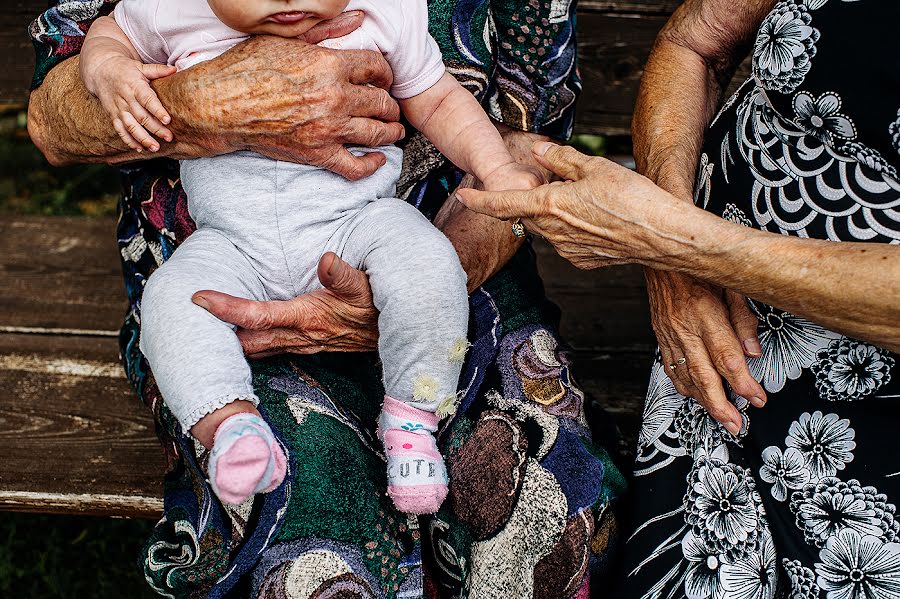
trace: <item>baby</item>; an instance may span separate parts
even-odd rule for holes
[[[260,301],[287,300],[320,287],[316,268],[321,256],[331,251],[368,274],[379,317],[379,347],[386,395],[377,428],[387,457],[388,493],[401,512],[435,513],[447,494],[447,472],[434,438],[439,418],[454,412],[458,382],[467,347],[468,303],[465,275],[450,241],[413,207],[395,197],[403,151],[391,146],[374,149],[350,148],[357,155],[378,150],[386,156],[386,165],[369,178],[354,183],[320,168],[273,160],[248,151],[181,162],[181,179],[197,229],[148,280],[143,293],[141,349],[152,367],[162,396],[180,424],[210,450],[208,468],[210,487],[225,504],[236,505],[279,486],[286,474],[286,454],[258,412],[250,371],[234,328],[191,302],[196,291],[209,289]],[[81,70],[87,89],[101,101],[123,139],[134,149],[159,150],[158,141],[145,129],[170,142],[169,119],[148,81],[211,59],[256,33],[294,38],[347,10],[362,10],[366,16],[361,28],[346,37],[322,43],[331,48],[377,50],[386,57],[395,75],[391,92],[410,123],[424,133],[445,156],[493,190],[533,187],[541,182],[535,172],[516,163],[478,102],[445,71],[439,49],[427,30],[427,0],[121,0],[110,17],[100,18],[91,28],[81,53]]]

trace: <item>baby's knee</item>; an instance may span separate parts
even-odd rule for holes
[[[166,331],[170,329],[173,323],[184,316],[186,311],[190,309],[191,291],[179,283],[178,279],[166,269],[158,269],[145,283],[140,304],[141,348],[145,355],[147,349],[152,347],[158,340],[163,340],[166,336]]]

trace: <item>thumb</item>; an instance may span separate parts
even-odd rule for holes
[[[140,68],[143,75],[149,80],[153,80],[166,77],[173,74],[178,70],[173,66],[161,64],[143,64]]]
[[[542,205],[539,194],[547,193],[545,186],[529,190],[512,190],[499,192],[491,191],[484,191],[468,188],[458,189],[456,193],[460,201],[471,210],[503,220],[507,220],[515,218],[530,218],[538,215],[536,208]]]
[[[317,272],[319,280],[325,288],[349,304],[370,304],[372,295],[367,275],[352,266],[332,252],[326,252],[319,261]]]
[[[284,326],[284,322],[292,322],[296,319],[295,308],[288,302],[273,301],[265,302],[250,300],[211,290],[203,290],[194,294],[192,298],[193,303],[203,308],[221,320],[241,328],[253,330],[265,330],[278,326]]]
[[[564,180],[577,181],[583,178],[586,174],[586,164],[591,161],[591,157],[580,152],[569,146],[562,146],[549,142],[543,141],[535,143],[532,147],[532,151],[538,162]]]

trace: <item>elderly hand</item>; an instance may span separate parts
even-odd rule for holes
[[[543,166],[563,180],[526,191],[508,191],[492,192],[464,189],[458,192],[461,201],[472,210],[502,219],[521,218],[528,229],[550,241],[561,255],[580,268],[586,269],[609,265],[634,262],[649,264],[663,256],[647,229],[650,220],[660,220],[664,211],[678,209],[677,202],[660,201],[661,190],[646,178],[602,158],[586,156],[571,148],[540,141],[533,146],[534,157]]]
[[[155,81],[153,88],[169,88],[159,95],[170,99],[166,106],[172,114],[172,128],[176,136],[204,140],[203,145],[218,154],[249,148],[271,158],[323,167],[355,181],[370,175],[385,163],[384,154],[372,153],[356,158],[344,145],[375,147],[394,143],[404,136],[404,127],[399,124],[400,108],[387,92],[392,82],[390,67],[382,55],[372,51],[335,50],[313,45],[324,39],[342,36],[358,28],[364,16],[361,11],[347,13],[308,32],[302,40],[268,36],[254,36],[222,55],[176,75]]]
[[[580,268],[593,268],[613,264],[634,262],[653,267],[665,267],[665,257],[680,247],[667,242],[677,237],[679,228],[667,225],[678,220],[713,217],[663,191],[643,176],[601,158],[586,156],[571,148],[540,142],[533,147],[538,161],[564,180],[526,192],[506,192],[494,193],[460,189],[459,197],[470,209],[504,219],[522,218],[527,228],[549,240],[561,255]],[[755,319],[741,298],[704,283],[676,273],[660,273],[647,276],[655,325],[665,365],[675,364],[675,369],[666,368],[680,393],[693,397],[733,434],[737,434],[741,426],[741,415],[727,397],[722,382],[724,376],[735,392],[760,408],[765,402],[765,392],[749,371],[743,354],[756,351]]]
[[[238,326],[237,333],[247,357],[260,358],[285,353],[308,354],[330,351],[357,352],[372,351],[377,348],[377,321],[378,313],[373,304],[371,288],[365,274],[355,269],[332,253],[326,253],[319,262],[318,275],[323,288],[287,301],[261,302],[243,299],[213,291],[200,291],[194,295],[194,302],[222,320]]]

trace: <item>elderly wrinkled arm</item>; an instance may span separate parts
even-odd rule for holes
[[[31,93],[28,111],[28,131],[35,144],[53,165],[80,163],[102,163],[115,164],[141,159],[142,155],[129,148],[116,132],[111,120],[97,99],[88,92],[81,78],[78,57],[72,57],[54,67],[47,75],[42,85]],[[153,86],[163,103],[176,118],[172,125],[176,138],[175,143],[164,143],[155,157],[164,156],[185,158],[211,154],[224,151],[223,141],[209,136],[192,136],[187,105],[180,109],[177,88],[178,80],[168,79],[155,81]]]
[[[893,351],[900,350],[900,246],[885,244],[835,242],[792,237],[759,231],[731,223],[686,204],[672,223],[659,225],[664,234],[657,236],[658,256],[653,267],[679,271],[740,292],[752,298],[798,315],[841,333],[881,345]]]
[[[736,3],[729,0],[687,0],[675,12],[658,37],[644,72],[633,120],[634,151],[638,171],[681,199],[688,200],[692,197],[694,177],[705,130],[711,120],[725,90],[740,62],[747,53],[754,34],[762,20],[775,4],[775,0],[750,0]]]

